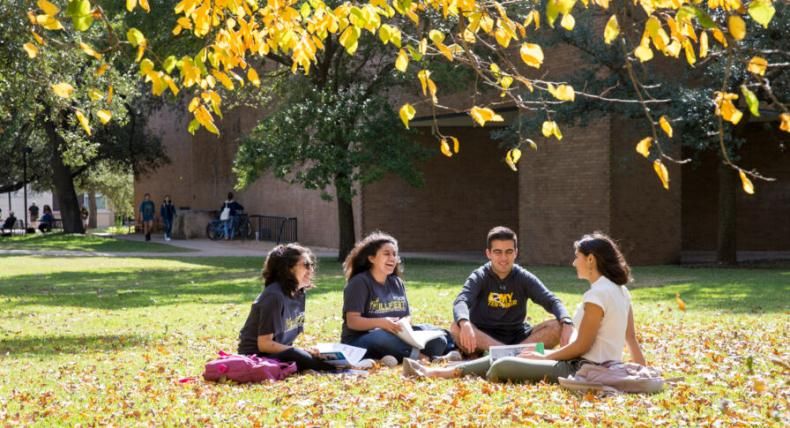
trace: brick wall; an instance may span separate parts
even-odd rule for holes
[[[776,123],[757,123],[748,128],[749,141],[738,151],[741,158],[738,163],[747,169],[756,169],[763,175],[778,179],[773,182],[754,180],[756,194],[750,196],[741,190],[739,180],[736,197],[737,247],[739,251],[790,251],[790,172],[790,138],[785,134],[775,130]],[[717,153],[708,153],[693,165],[684,166],[683,199],[683,249],[688,250],[716,250],[718,215],[718,182],[717,169],[720,162]]]
[[[583,234],[596,230],[607,230],[610,223],[610,190],[609,121],[600,120],[586,128],[563,127],[564,138],[559,142],[555,139],[547,140],[541,136],[535,139],[539,147],[536,152],[525,148],[519,168],[519,231],[521,260],[527,264],[565,265],[571,263],[573,258],[572,244]]]
[[[218,210],[225,199],[227,192],[232,190],[236,180],[232,172],[232,164],[238,145],[238,137],[252,128],[260,114],[251,110],[238,110],[226,113],[225,119],[218,123],[222,134],[219,138],[202,130],[192,136],[186,130],[188,119],[177,107],[158,112],[149,122],[149,131],[162,139],[172,163],[164,166],[151,174],[137,178],[135,182],[135,203],[137,207],[142,200],[144,193],[149,192],[158,206],[165,194],[170,194],[177,207],[187,206],[197,210]],[[307,190],[298,185],[289,185],[267,174],[246,189],[236,192],[236,198],[250,214],[278,215],[298,218],[299,240],[306,245],[336,247],[338,239],[337,210],[335,203],[322,200],[318,191]]]
[[[632,264],[661,264],[678,262],[681,248],[681,192],[683,179],[680,165],[665,162],[669,172],[670,182],[670,191],[665,190],[653,169],[652,162],[644,158],[635,151],[636,144],[651,132],[643,119],[625,120],[613,117],[611,131],[611,225],[608,231],[618,242],[628,262]],[[679,147],[672,145],[672,141],[666,141],[665,151],[678,159],[680,152]]]
[[[434,151],[435,155],[423,164],[424,187],[415,189],[397,176],[389,176],[381,181],[365,186],[362,197],[363,221],[363,234],[378,229],[392,234],[397,238],[403,251],[482,251],[485,247],[485,237],[489,229],[496,225],[506,225],[517,230],[518,226],[518,185],[517,176],[503,163],[504,151],[489,137],[490,129],[462,127],[442,129],[445,134],[458,136],[461,140],[460,152],[451,158],[447,158],[440,154],[436,140],[429,135],[424,135],[418,140]]]

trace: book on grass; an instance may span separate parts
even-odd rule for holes
[[[518,344],[514,345],[509,345],[491,346],[489,349],[489,355],[492,363],[497,360],[502,358],[509,357],[518,356],[522,351],[527,350],[534,350],[536,344]]]
[[[401,319],[397,322],[401,327],[401,331],[397,333],[397,337],[412,346],[420,350],[423,350],[428,342],[444,335],[446,333],[442,330],[414,331],[407,319]]]
[[[344,344],[330,343],[321,343],[316,346],[322,358],[328,363],[340,368],[347,368],[355,366],[363,359],[366,353],[366,349]]]

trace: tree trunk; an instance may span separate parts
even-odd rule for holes
[[[736,219],[736,201],[737,179],[735,170],[722,162],[718,168],[719,193],[718,198],[718,209],[719,213],[716,258],[717,263],[722,264],[737,264]]]
[[[63,141],[56,131],[53,123],[47,119],[44,123],[46,131],[52,152],[50,160],[50,164],[52,171],[53,184],[55,188],[58,199],[63,228],[65,233],[84,233],[84,230],[80,215],[80,210],[72,175],[71,169],[65,165],[61,156],[61,148]]]
[[[88,195],[89,197],[89,206],[88,208],[89,212],[88,227],[92,229],[97,228],[97,212],[96,191],[90,191]]]
[[[351,194],[351,187],[347,177],[340,175],[335,178],[336,195],[338,211],[339,241],[338,261],[344,261],[346,257],[353,248],[355,241],[355,229],[353,208]]]

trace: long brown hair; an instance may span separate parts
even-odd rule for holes
[[[374,256],[382,246],[388,243],[393,245],[397,252],[398,248],[398,244],[396,239],[390,235],[379,231],[370,234],[356,244],[343,263],[343,271],[347,280],[360,273],[370,270],[372,266],[369,257]],[[400,276],[402,271],[399,257],[394,273],[395,275]]]
[[[632,281],[631,272],[630,268],[620,250],[614,241],[604,233],[596,231],[595,233],[585,235],[578,241],[574,243],[575,250],[586,256],[592,254],[595,258],[598,271],[613,282],[619,285],[624,285]]]
[[[310,249],[298,244],[291,243],[284,245],[279,245],[273,248],[268,254],[265,260],[262,275],[264,282],[264,288],[276,282],[280,284],[284,292],[288,295],[292,295],[298,288],[298,281],[294,276],[292,269],[297,263],[301,262],[303,257],[315,266],[316,261],[314,256]]]

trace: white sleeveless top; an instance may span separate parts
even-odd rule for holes
[[[591,284],[590,289],[584,293],[582,301],[578,307],[573,320],[575,327],[579,327],[584,316],[584,303],[591,303],[603,309],[604,315],[591,349],[580,357],[598,363],[609,361],[621,361],[625,342],[625,337],[628,320],[628,315],[631,304],[631,297],[627,288],[616,284],[602,275],[598,280]]]

